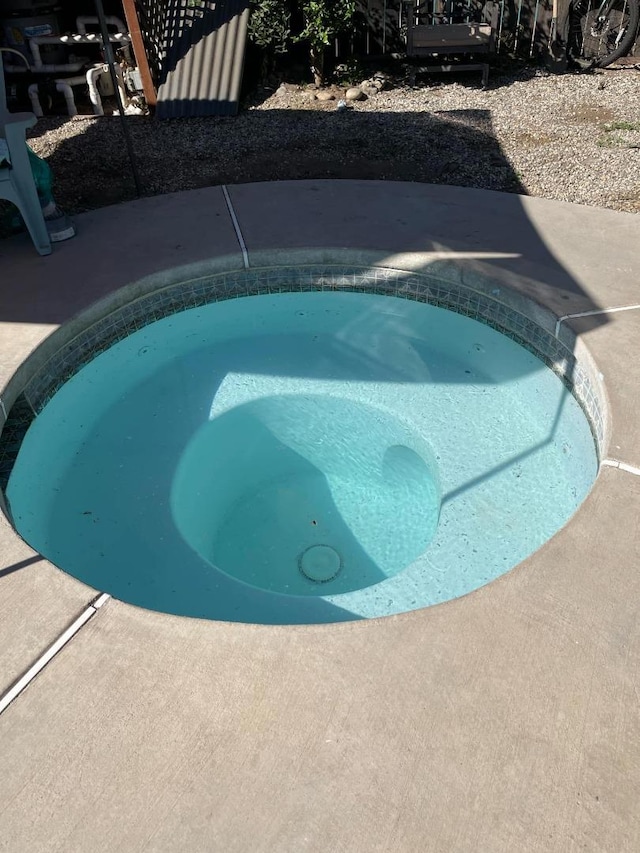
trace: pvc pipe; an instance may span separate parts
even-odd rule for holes
[[[67,106],[68,114],[72,117],[77,115],[78,113],[71,85],[67,81],[61,80],[56,80],[56,89],[64,95]],[[84,77],[81,81],[84,82]]]
[[[76,18],[76,25],[77,29],[80,34],[85,34],[87,25],[99,27],[100,24],[99,19],[95,16],[80,16]],[[123,21],[119,18],[115,16],[105,16],[105,21],[108,26],[113,26],[117,33],[127,33],[127,28]]]
[[[100,76],[110,73],[107,65],[99,64],[88,70],[85,76],[77,76],[56,81],[56,90],[64,94],[69,115],[74,116],[78,114],[73,92],[71,87],[84,84],[88,86],[90,100],[92,105],[93,114],[97,116],[104,116],[104,111],[100,94],[97,87],[97,81]],[[28,88],[28,92],[34,114],[39,118],[43,117],[43,111],[39,98],[38,83],[33,83]],[[124,103],[127,97],[122,72],[118,69],[118,86]]]
[[[88,87],[89,95],[94,115],[99,116],[104,116],[104,110],[102,104],[101,97],[97,87],[97,81],[98,77],[105,73],[108,73],[108,66],[104,65],[97,65],[87,71],[86,78],[86,82]]]
[[[41,66],[43,65],[40,53],[39,46],[36,39],[31,39],[29,44],[34,61],[35,66]]]
[[[91,101],[94,114],[98,116],[105,116],[100,93],[97,87],[97,82],[99,77],[110,73],[108,64],[101,64],[89,69],[86,75],[86,81],[89,91],[89,96]],[[116,67],[116,72],[119,92],[121,101],[124,107],[128,100],[128,96],[122,71],[119,67]]]
[[[85,84],[86,80],[86,76],[85,73],[71,77],[60,78],[55,81],[58,82],[63,82],[69,84],[67,85],[76,86]]]
[[[32,83],[28,88],[28,92],[32,107],[32,111],[37,118],[43,118],[43,112],[39,98],[38,85],[37,83]]]
[[[26,68],[23,67],[22,70],[31,70],[31,66],[27,57],[22,53],[16,49],[2,46],[0,46],[0,53],[9,53],[17,55],[23,62],[25,64]],[[11,66],[5,66],[8,68]]]
[[[77,71],[83,65],[76,63],[49,65],[44,65],[41,58],[40,45],[55,44],[61,44],[65,46],[72,46],[76,44],[93,44],[102,45],[102,41],[98,34],[81,35],[77,34],[65,36],[52,36],[34,37],[29,40],[30,47],[34,62],[33,70],[40,71],[46,68],[49,72],[54,73],[69,70]],[[130,44],[130,38],[125,32],[110,36],[111,43]]]
[[[47,44],[62,44],[67,45],[71,43],[90,43],[99,41],[95,34],[84,34],[70,33],[70,34],[51,36],[40,36],[30,39],[30,43],[38,45]]]
[[[102,44],[99,34],[93,33],[86,34],[71,34],[60,36],[48,36],[38,37],[38,41],[41,43],[55,44],[60,43],[66,45],[73,44]],[[126,32],[110,34],[109,39],[112,43],[130,43],[130,36]]]
[[[26,73],[28,70],[35,74],[49,74],[74,73],[81,70],[85,62],[75,62],[67,64],[42,64],[38,66],[33,66],[29,69],[24,66],[10,65],[5,65],[5,71],[12,73]]]

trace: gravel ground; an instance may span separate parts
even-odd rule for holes
[[[223,183],[302,178],[356,178],[424,181],[514,192],[640,213],[640,71],[632,69],[557,77],[523,68],[511,74],[493,74],[489,90],[480,90],[477,75],[438,78],[434,85],[411,86],[400,77],[388,78],[388,88],[346,110],[336,110],[337,101],[318,102],[312,88],[285,83],[276,90],[256,92],[237,117],[160,121],[145,117],[128,118],[145,196]],[[72,214],[134,197],[132,181],[117,117],[68,119],[40,119],[31,140],[34,150],[49,161],[54,171],[57,203]],[[344,89],[333,89],[336,98],[344,97]]]

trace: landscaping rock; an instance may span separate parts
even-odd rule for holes
[[[345,94],[345,98],[350,101],[366,100],[367,96],[360,87],[352,87],[347,90]]]
[[[360,90],[368,97],[375,97],[380,90],[377,86],[374,81],[368,80],[359,85]]]
[[[319,90],[316,94],[317,100],[325,102],[335,100],[335,95],[331,92],[327,90]]]

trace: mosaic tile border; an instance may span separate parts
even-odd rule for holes
[[[121,307],[89,326],[59,349],[29,381],[11,408],[0,436],[0,488],[4,492],[22,440],[31,422],[64,383],[95,357],[132,333],[155,321],[184,310],[203,306],[217,301],[253,295],[289,292],[345,290],[391,296],[427,303],[467,316],[492,327],[530,351],[558,375],[572,392],[587,415],[598,450],[603,446],[606,426],[604,402],[588,365],[582,365],[568,346],[530,317],[507,304],[504,288],[489,291],[430,275],[385,268],[327,264],[323,265],[261,268],[221,273],[171,285],[144,295]]]

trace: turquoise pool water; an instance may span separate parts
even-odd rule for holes
[[[91,586],[137,605],[171,613],[224,620],[288,624],[369,618],[423,607],[465,594],[507,571],[539,547],[569,519],[589,490],[597,473],[596,449],[583,411],[559,379],[530,353],[484,324],[426,304],[364,293],[304,292],[240,298],[185,311],[146,326],[92,361],[58,391],[29,429],[9,481],[7,495],[16,528],[30,544],[58,566]]]

